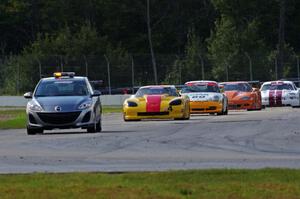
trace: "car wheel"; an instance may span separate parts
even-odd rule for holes
[[[223,115],[228,115],[228,108],[226,108],[226,109],[223,113]]]
[[[87,128],[87,132],[90,133],[95,133],[96,131],[97,126],[96,128],[97,124],[96,122],[94,125],[93,123],[93,126]]]
[[[102,130],[102,125],[101,118],[98,123],[96,125],[96,132],[101,132]]]
[[[41,128],[33,128],[27,127],[27,134],[29,135],[42,134],[43,133],[43,129]]]

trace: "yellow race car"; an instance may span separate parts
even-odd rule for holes
[[[157,86],[146,86],[139,88],[136,94],[125,100],[123,106],[123,115],[124,121],[137,121],[143,119],[180,119],[184,120],[190,118],[189,99],[187,96],[180,96],[177,92],[175,86],[169,85],[159,85]]]
[[[184,86],[181,91],[181,95],[185,95],[189,97],[190,101],[190,106],[191,114],[207,113],[212,114],[223,115],[227,115],[228,113],[228,101],[227,97],[223,94],[219,88],[218,83],[214,81],[189,81],[191,82],[186,82]]]

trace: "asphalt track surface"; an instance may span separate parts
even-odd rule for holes
[[[221,168],[258,168],[273,167],[300,168],[300,109],[294,109],[290,107],[283,108],[270,108],[260,111],[235,111],[226,116],[218,116],[200,115],[192,116],[189,121],[157,120],[134,122],[123,122],[121,114],[105,114],[103,121],[103,132],[94,134],[86,133],[82,130],[61,130],[47,131],[41,135],[27,136],[25,129],[17,130],[0,130],[0,173],[60,172],[87,171],[119,172],[126,171],[156,171],[186,169]]]

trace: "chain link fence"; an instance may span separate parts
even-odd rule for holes
[[[150,54],[135,54],[120,58],[110,57],[105,55],[95,56],[86,56],[76,57],[57,55],[48,56],[43,58],[29,58],[30,62],[25,63],[21,61],[10,63],[8,57],[0,57],[0,94],[21,94],[29,90],[33,90],[36,84],[41,77],[46,77],[53,76],[53,73],[59,71],[72,71],[81,76],[86,76],[92,81],[96,82],[96,88],[101,90],[105,94],[110,94],[133,93],[139,86],[154,84],[154,76]],[[184,55],[157,55],[156,57],[158,76],[158,82],[161,84],[182,84],[190,80],[199,80],[203,78],[219,81],[252,80],[266,81],[285,78],[288,79],[299,80],[299,58],[294,56],[285,62],[282,76],[277,75],[278,67],[277,59],[264,58],[263,62],[261,57],[241,57],[240,66],[234,67],[233,63],[221,67],[222,71],[215,75],[215,70],[210,61],[206,58],[202,58],[192,62],[186,61]]]

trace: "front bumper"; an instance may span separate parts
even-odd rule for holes
[[[281,99],[281,101],[276,101],[276,99],[274,100],[273,101],[271,105],[270,102],[269,98],[262,98],[262,105],[265,106],[277,107],[284,106],[300,106],[300,102],[299,98],[291,99]]]
[[[132,107],[124,106],[123,109],[123,115],[125,120],[131,120],[150,119],[167,119],[182,118],[185,114],[185,110],[183,105],[177,105],[179,106],[174,106],[165,108],[161,108],[160,112],[147,112],[139,107]]]
[[[196,102],[190,101],[190,112],[191,114],[204,113],[218,113],[222,112],[223,108],[223,106],[222,102],[204,101],[198,101]]]
[[[251,109],[256,109],[256,106],[253,100],[230,100],[228,104],[228,109],[230,110],[234,110]]]
[[[31,128],[42,128],[48,130],[54,129],[59,128],[57,129],[78,128],[87,128],[94,125],[95,121],[95,115],[91,109],[87,109],[85,110],[69,112],[41,112],[27,111],[27,125]]]

